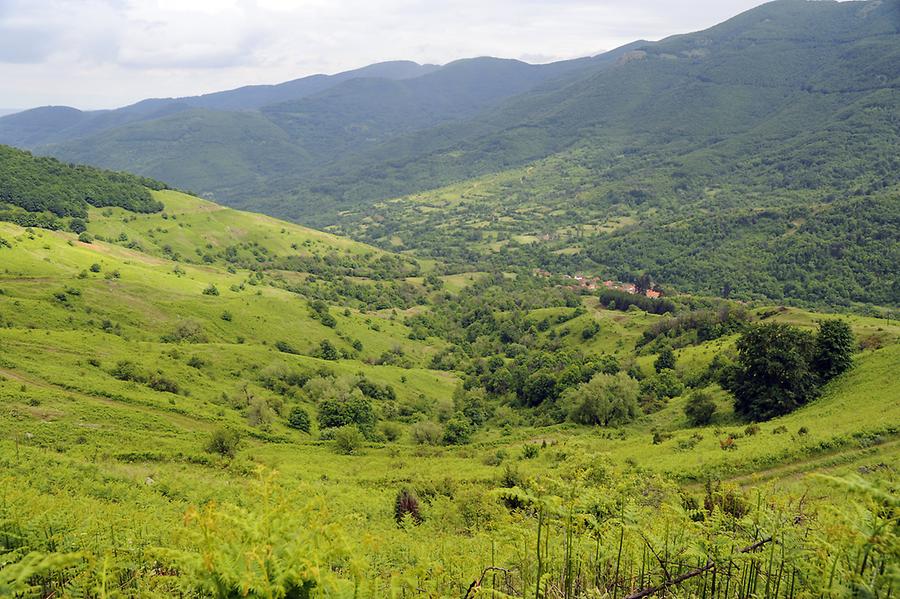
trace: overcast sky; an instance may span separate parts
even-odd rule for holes
[[[668,35],[706,28],[758,4],[761,0],[701,0],[682,2],[665,0],[0,0],[0,108],[20,108],[52,104],[91,108],[118,107],[144,98],[191,95],[260,83],[275,83],[321,72],[332,73],[386,60],[403,59],[442,64],[457,58],[488,55],[540,62],[595,54],[637,39],[658,39]]]

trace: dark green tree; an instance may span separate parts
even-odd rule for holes
[[[754,420],[767,420],[793,411],[817,397],[819,390],[819,377],[812,366],[817,342],[811,333],[780,323],[771,323],[754,326],[742,336],[737,343],[738,356],[736,364],[723,378],[723,386],[735,395],[735,412],[746,418]]]
[[[657,373],[658,373],[665,369],[674,369],[676,365],[676,359],[674,353],[670,347],[666,346],[660,352],[654,363],[654,367]]]
[[[294,406],[289,414],[288,421],[289,426],[298,430],[308,433],[310,432],[311,421],[308,412],[302,406]]]
[[[846,321],[838,319],[820,321],[818,333],[816,337],[816,346],[813,366],[824,382],[829,380],[846,371],[852,366],[852,357],[854,340],[852,330]]]
[[[690,395],[684,407],[684,412],[689,422],[693,426],[702,426],[710,424],[716,411],[716,405],[711,395],[703,391],[698,391]]]

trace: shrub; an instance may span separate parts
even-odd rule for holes
[[[161,340],[166,343],[178,343],[182,342],[191,343],[206,343],[208,339],[200,324],[195,321],[188,320],[178,322],[171,332],[162,336]]]
[[[126,360],[122,360],[117,363],[110,373],[114,378],[125,381],[129,381],[142,382],[146,380],[146,376],[141,372],[137,365],[130,361]]]
[[[387,442],[396,442],[402,437],[403,431],[403,426],[395,422],[384,421],[380,423],[378,430]]]
[[[423,521],[420,511],[419,501],[414,492],[408,489],[403,489],[396,495],[394,506],[394,517],[398,525],[401,525],[408,516],[416,525]]]
[[[334,428],[352,425],[369,434],[373,429],[376,422],[376,418],[371,401],[357,390],[353,390],[347,397],[336,397],[324,399],[319,406],[318,420],[321,428]]]
[[[854,340],[851,328],[845,321],[837,319],[820,321],[816,341],[815,355],[813,359],[813,366],[824,382],[848,370],[852,365],[852,357]]]
[[[299,430],[306,433],[310,433],[311,420],[307,410],[300,406],[294,406],[291,411],[288,417],[288,425],[292,428]]]
[[[364,443],[364,439],[363,435],[357,427],[352,425],[347,425],[336,429],[333,433],[335,444],[335,449],[338,453],[348,455],[356,453],[360,450]]]
[[[444,429],[443,443],[449,445],[457,445],[469,443],[472,431],[471,425],[467,419],[458,415],[446,422]]]
[[[283,353],[292,354],[296,355],[300,353],[297,349],[295,349],[292,345],[285,341],[279,340],[274,344],[277,350]]]
[[[321,342],[316,356],[325,360],[338,360],[340,356],[335,346],[327,339],[323,339]]]
[[[265,399],[261,398],[253,398],[251,401],[247,411],[247,420],[250,425],[264,430],[268,430],[274,420],[274,412]]]
[[[438,445],[441,441],[443,437],[443,432],[440,425],[431,421],[420,421],[412,426],[411,431],[412,438],[415,443],[422,445]]]
[[[539,454],[540,448],[537,444],[530,443],[523,446],[522,453],[522,458],[527,459],[532,459],[536,458]]]
[[[693,426],[703,426],[711,423],[715,414],[717,407],[711,395],[703,391],[696,391],[688,399],[684,407],[684,412],[689,422]]]
[[[600,330],[600,326],[597,322],[592,320],[581,332],[582,339],[586,341],[591,339],[597,335]]]
[[[93,242],[94,238],[92,235],[85,231],[86,232],[81,232],[78,237],[78,240],[83,243],[91,244]]]
[[[187,365],[191,367],[196,369],[200,369],[206,365],[206,363],[203,359],[198,356],[194,355],[188,360]]]
[[[215,284],[210,283],[202,292],[203,295],[213,296],[217,296],[220,294],[218,289]]]
[[[223,321],[231,322],[233,320],[233,316],[232,313],[226,310],[227,311],[223,311],[220,317]]]
[[[654,375],[643,380],[640,385],[641,397],[641,405],[646,412],[652,412],[661,408],[666,402],[670,398],[678,396],[684,391],[684,385],[678,378],[675,372],[670,369],[664,369]]]
[[[216,429],[212,432],[205,448],[208,453],[216,453],[225,457],[233,458],[237,450],[240,443],[240,434],[236,431],[229,428],[221,427]]]
[[[101,272],[102,266],[98,263],[93,263],[90,267],[90,271],[94,273],[98,273]]]
[[[180,387],[177,382],[166,377],[160,373],[156,373],[151,376],[148,385],[151,388],[156,391],[177,394],[180,392]]]

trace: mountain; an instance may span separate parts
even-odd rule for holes
[[[402,79],[426,74],[439,67],[432,65],[422,65],[409,61],[392,61],[373,65],[332,75],[314,75],[275,85],[263,85],[247,86],[232,90],[188,97],[147,99],[128,106],[113,110],[82,111],[66,106],[50,106],[21,111],[11,119],[0,119],[0,142],[32,149],[37,147],[92,135],[130,123],[154,119],[194,108],[204,108],[232,111],[254,110],[268,104],[298,99],[322,91],[343,82],[362,77],[376,77],[386,79]]]
[[[900,305],[900,290],[884,281],[896,280],[897,214],[900,90],[900,0],[837,2],[778,0],[751,10],[710,29],[653,42],[639,41],[596,57],[543,65],[487,58],[458,61],[419,75],[411,65],[408,77],[353,77],[299,98],[236,112],[193,106],[156,114],[170,105],[139,104],[125,109],[142,119],[38,149],[59,157],[154,176],[233,206],[260,211],[447,262],[453,270],[518,266],[592,272],[630,280],[644,274],[684,290],[832,305],[862,303]],[[58,130],[80,131],[70,110],[56,109],[45,115],[24,113],[0,119],[0,134],[36,141]],[[704,235],[703,227],[717,222],[718,235]],[[802,239],[809,246],[802,252],[791,242]]]

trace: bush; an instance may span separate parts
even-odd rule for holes
[[[335,346],[327,339],[323,339],[320,343],[319,349],[316,356],[325,360],[338,360],[340,356]]]
[[[443,432],[440,425],[431,421],[420,421],[412,426],[411,431],[412,438],[415,443],[422,445],[438,445],[441,441],[443,437]]]
[[[540,448],[537,444],[530,443],[523,446],[522,455],[522,459],[532,459],[536,458],[539,454]]]
[[[592,320],[591,322],[582,329],[581,335],[582,339],[586,341],[591,339],[599,333],[600,329],[600,325],[596,321]]]
[[[307,410],[300,406],[294,406],[291,411],[288,417],[288,425],[292,428],[299,430],[306,433],[310,433],[311,420]]]
[[[280,340],[274,344],[277,350],[283,353],[298,355],[300,352],[287,342]]]
[[[210,283],[202,292],[203,295],[216,296],[220,295],[219,291],[214,284]]]
[[[402,489],[395,498],[394,511],[395,520],[399,526],[408,517],[416,524],[422,523],[423,519],[420,512],[419,501],[415,493],[407,489]]]
[[[404,430],[403,426],[394,422],[385,421],[379,424],[378,430],[387,442],[396,442],[401,438]]]
[[[318,421],[321,428],[335,428],[353,425],[368,434],[372,431],[376,422],[376,418],[371,401],[358,390],[354,390],[346,397],[337,397],[325,399],[319,405]]]
[[[93,242],[94,238],[92,235],[85,231],[86,232],[81,232],[78,237],[78,240],[83,243],[91,244]]]
[[[90,267],[90,271],[94,273],[98,273],[101,272],[102,266],[98,263],[93,263]]]
[[[228,428],[220,427],[213,431],[209,439],[205,448],[208,453],[216,453],[225,457],[234,458],[240,442],[240,434],[235,430]]]
[[[191,367],[196,369],[200,369],[204,367],[206,363],[203,359],[198,356],[194,355],[188,360],[187,365]]]
[[[161,339],[163,343],[178,343],[182,342],[193,343],[206,343],[208,339],[200,324],[192,320],[180,321],[171,332],[162,336]]]
[[[844,320],[824,320],[819,323],[819,329],[816,339],[815,355],[813,359],[813,366],[823,381],[827,381],[848,370],[852,365],[852,357],[854,340],[851,328]]]
[[[472,428],[469,422],[466,418],[457,415],[446,423],[444,428],[443,443],[447,445],[457,445],[469,443],[472,432]]]
[[[688,399],[684,407],[684,412],[691,426],[703,426],[711,423],[715,414],[717,407],[711,395],[703,391],[696,391]]]
[[[118,364],[109,372],[114,378],[125,381],[142,382],[146,380],[146,376],[141,372],[137,365],[130,361],[126,360],[123,360],[116,363]]]
[[[348,425],[336,429],[333,434],[335,445],[335,449],[338,453],[348,455],[356,453],[362,448],[364,441],[364,436],[356,426]]]
[[[162,373],[156,373],[150,377],[148,384],[150,388],[156,391],[176,394],[180,393],[180,385],[175,381],[165,377]]]
[[[669,369],[674,370],[676,363],[676,359],[674,353],[670,347],[664,347],[658,355],[654,363],[654,370],[658,373],[665,369]]]

